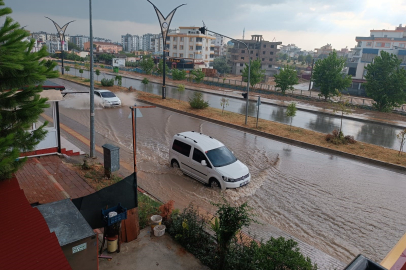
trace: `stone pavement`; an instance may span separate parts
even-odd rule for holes
[[[45,156],[28,158],[27,162],[24,165],[16,174],[17,179],[27,198],[31,205],[34,203],[44,204],[69,198],[73,199],[93,193],[95,190],[86,183],[76,172],[71,170],[63,164],[61,158],[57,155]]]

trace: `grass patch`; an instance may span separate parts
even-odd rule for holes
[[[148,226],[150,221],[150,217],[153,215],[159,214],[159,206],[163,204],[159,202],[154,200],[148,196],[142,193],[138,192],[138,208],[139,220],[140,228],[142,229]]]

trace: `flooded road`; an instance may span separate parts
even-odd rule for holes
[[[343,127],[342,129],[344,134],[353,136],[356,140],[398,150],[400,146],[400,143],[396,136],[402,129],[377,123],[369,123],[353,119],[343,119]],[[296,116],[293,118],[292,125],[298,127],[316,131],[323,133],[329,133],[336,129],[340,128],[340,117],[325,114],[298,110]],[[286,124],[290,124],[290,118],[286,116],[286,107],[263,103],[260,107],[259,114],[259,118],[269,120]],[[138,90],[155,94],[161,95],[161,85],[151,82],[147,85],[143,85],[139,80],[124,78],[123,76],[122,83],[124,87],[132,87]],[[246,107],[245,100],[233,98],[229,98],[229,106],[226,107],[225,110],[245,115]],[[191,97],[194,91],[186,89],[180,97],[175,87],[167,86],[167,97],[179,99],[186,101]],[[221,96],[204,93],[203,96],[205,100],[209,102],[210,107],[221,109]],[[257,113],[256,101],[250,101],[248,108],[248,112],[249,116],[256,117]],[[114,77],[103,73],[98,79],[106,78],[110,79]],[[89,77],[89,72],[84,71],[83,75],[84,79]],[[70,74],[73,74],[71,70]]]
[[[381,261],[406,231],[405,207],[406,175],[348,159],[304,149],[217,125],[212,123],[189,117],[159,108],[142,110],[143,117],[137,119],[137,166],[139,170],[140,185],[154,195],[165,200],[174,199],[179,205],[186,205],[191,201],[210,210],[210,202],[219,202],[222,195],[230,202],[241,203],[247,200],[261,219],[304,241],[346,263],[350,262],[357,254],[361,253],[377,262]],[[169,166],[168,159],[170,141],[175,134],[189,130],[195,130],[212,136],[226,144],[242,162],[248,166],[252,175],[252,183],[242,188],[223,191],[213,190],[182,174]],[[120,98],[129,104],[120,108],[96,110],[95,119],[96,132],[114,141],[124,150],[131,151],[132,147],[131,119],[127,118],[131,110],[127,107],[135,101],[133,94],[126,94]],[[66,95],[67,101],[60,102],[60,110],[62,114],[84,125],[89,127],[88,95]],[[87,88],[63,81],[54,80],[59,83],[63,82],[68,91],[83,91]]]

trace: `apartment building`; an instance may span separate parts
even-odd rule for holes
[[[205,68],[212,68],[214,57],[214,44],[211,43],[217,38],[206,34],[202,34],[199,30],[199,27],[179,27],[179,31],[173,31],[168,34],[166,42],[169,53],[169,57],[182,58],[186,58],[193,59],[194,62],[204,62]]]
[[[47,48],[48,53],[53,54],[59,51],[61,51],[61,42],[58,40],[54,41],[50,40],[47,40],[46,39],[45,44]],[[63,49],[64,51],[68,51],[68,44],[69,43],[65,42],[63,44]]]
[[[123,46],[123,50],[127,52],[131,52],[139,50],[139,36],[137,35],[126,34],[121,36],[121,45]]]
[[[370,30],[370,37],[356,37],[356,44],[355,48],[352,48],[347,62],[348,72],[354,79],[363,79],[366,73],[365,66],[372,62],[375,57],[380,55],[381,50],[389,53],[394,54],[402,61],[401,65],[406,69],[406,27],[400,25],[394,30]]]
[[[142,44],[143,50],[148,51],[154,51],[155,48],[152,45],[152,41],[155,37],[155,35],[150,33],[146,33],[148,34],[144,34],[142,40]]]
[[[88,43],[90,39],[88,36],[81,35],[77,35],[75,36],[71,36],[70,38],[71,42],[75,44],[77,46],[82,50],[84,49],[84,45],[87,41]]]
[[[113,53],[117,54],[119,52],[123,50],[123,47],[120,45],[112,43],[102,42],[93,42],[93,44],[95,48],[95,52],[102,53]],[[84,45],[84,50],[86,51],[90,51],[90,42],[86,42]]]
[[[242,44],[238,42],[233,42],[233,47],[228,50],[230,55],[229,62],[232,68],[232,73],[236,75],[241,75],[243,71],[245,64],[248,64],[250,59],[253,60],[261,59],[262,68],[267,76],[273,75],[278,72],[276,68],[277,58],[277,54],[279,50],[278,46],[282,44],[282,42],[275,42],[265,41],[261,35],[252,35],[250,40],[240,40],[248,45],[248,49]]]

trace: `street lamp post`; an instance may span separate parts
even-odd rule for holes
[[[89,17],[90,39],[90,91],[90,156],[91,158],[95,158],[95,135],[94,120],[95,116],[94,101],[94,81],[93,66],[94,62],[93,51],[93,39],[92,18],[92,2],[93,1],[89,0]]]
[[[162,99],[166,99],[166,88],[165,81],[166,61],[166,42],[167,36],[172,19],[177,9],[185,4],[180,5],[173,10],[165,17],[162,14],[159,10],[151,1],[147,0],[150,4],[152,4],[155,10],[160,24],[162,36],[163,38],[163,74],[162,95]]]
[[[65,40],[65,32],[67,28],[67,27],[71,22],[75,22],[73,21],[71,21],[67,23],[62,27],[61,27],[54,21],[48,17],[45,17],[53,22],[55,26],[60,39],[61,45],[61,66],[61,72],[63,76],[64,74],[64,61],[63,63],[64,57],[64,51],[63,47]]]
[[[251,58],[249,58],[249,64],[248,75],[247,84],[246,103],[246,110],[245,121],[245,125],[247,125],[248,110],[249,98],[249,92],[250,78],[251,62]],[[242,44],[246,47],[248,53],[249,50],[248,45],[245,42],[238,40],[232,38],[218,33],[207,29],[204,25],[203,27],[199,28],[200,32],[204,35],[206,31],[221,36]]]

